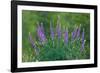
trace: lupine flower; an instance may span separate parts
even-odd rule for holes
[[[64,41],[67,45],[68,41],[68,31],[65,31],[64,36]]]
[[[57,34],[59,40],[61,37],[61,32],[60,21],[60,17],[58,15],[57,26],[56,30]]]
[[[82,41],[81,52],[84,48],[84,43],[85,45],[84,36],[84,30],[83,28],[82,37]]]
[[[51,39],[54,40],[54,32],[52,27],[52,23],[50,21],[50,34],[51,32],[50,36],[51,34]]]
[[[37,34],[41,42],[45,42],[46,40],[46,39],[45,35],[43,31],[43,27],[41,27],[38,23]]]
[[[77,37],[80,35],[80,29],[77,27],[75,27],[74,31],[72,33],[72,40],[73,42],[76,38]]]
[[[74,41],[76,36],[76,31],[75,29],[72,33],[72,41]]]
[[[36,46],[32,38],[32,36],[30,32],[29,33],[29,41],[32,46],[32,47],[35,51],[36,55],[38,55],[39,54],[39,50]]]
[[[77,38],[79,38],[80,37],[80,33],[81,23],[80,25],[77,29]]]

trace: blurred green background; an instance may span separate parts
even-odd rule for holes
[[[36,60],[35,52],[34,54],[34,50],[31,46],[29,42],[29,32],[31,32],[33,40],[37,40],[37,38],[38,40],[36,31],[37,29],[37,22],[41,23],[42,21],[43,23],[44,29],[46,37],[49,37],[50,35],[50,21],[52,21],[53,28],[56,30],[57,22],[57,18],[58,14],[60,16],[60,20],[61,26],[62,31],[65,31],[63,30],[65,27],[69,30],[68,31],[71,36],[71,32],[75,29],[76,26],[80,26],[81,23],[81,33],[84,27],[85,33],[85,41],[86,39],[85,45],[86,53],[85,51],[85,56],[79,59],[86,59],[88,58],[89,60],[90,54],[90,14],[88,13],[76,13],[72,12],[74,13],[68,12],[55,12],[41,11],[25,10],[23,10],[22,13],[22,61],[25,62],[29,62],[36,61],[35,58]],[[70,38],[72,36],[68,37]],[[77,46],[76,44],[75,46]],[[38,41],[37,42],[38,44]],[[52,53],[51,54],[52,56]]]

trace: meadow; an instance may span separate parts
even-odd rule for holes
[[[69,60],[77,60],[90,59],[90,14],[88,13],[83,13],[65,12],[57,12],[39,11],[27,10],[23,10],[22,13],[22,62],[28,62],[45,61],[52,61]]]

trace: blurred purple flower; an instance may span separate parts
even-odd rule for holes
[[[80,38],[80,34],[81,28],[81,23],[80,25],[77,29],[77,38]]]
[[[67,45],[68,41],[68,31],[65,31],[64,36],[64,41]]]
[[[35,47],[35,45],[30,32],[29,33],[29,40],[33,48]]]
[[[74,30],[72,33],[72,41],[74,41],[76,36],[77,30]]]
[[[83,28],[82,37],[82,42],[81,51],[83,51],[85,42],[84,39],[84,30]]]
[[[36,55],[38,55],[39,54],[39,50],[36,46],[32,38],[32,36],[30,32],[29,33],[29,41],[32,46],[32,47],[35,51]]]
[[[43,29],[44,31],[43,26],[41,27],[38,23],[37,34],[41,42],[45,42],[46,40],[46,39]]]
[[[52,27],[52,23],[50,21],[50,34],[51,32],[50,36],[51,34],[51,39],[54,40],[54,32]]]

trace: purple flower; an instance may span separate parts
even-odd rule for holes
[[[72,41],[74,41],[76,36],[76,31],[75,29],[72,33]]]
[[[81,52],[84,48],[84,43],[85,45],[84,38],[84,30],[83,28],[82,37],[82,41]]]
[[[57,35],[60,40],[61,37],[61,31],[59,27],[57,27]]]
[[[29,40],[33,48],[35,47],[35,45],[30,32],[29,33]]]
[[[36,55],[38,55],[39,54],[39,50],[36,46],[32,38],[32,36],[30,32],[29,33],[29,41],[32,46],[32,47],[35,51]]]
[[[38,23],[37,34],[38,36],[41,42],[47,41],[46,40],[46,38],[44,32],[43,26],[41,27]]]
[[[80,37],[81,25],[80,23],[80,25],[77,29],[77,38],[79,38]]]
[[[68,41],[68,31],[65,31],[64,36],[64,41],[67,45]]]
[[[52,27],[52,23],[50,21],[50,34],[51,32],[50,36],[51,34],[51,39],[54,40],[54,32]]]
[[[74,31],[72,33],[72,41],[73,41],[77,38],[79,38],[80,34],[80,28],[76,27]]]

